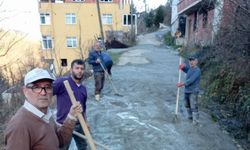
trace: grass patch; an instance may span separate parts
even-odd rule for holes
[[[112,59],[114,64],[117,64],[119,60],[119,59],[121,56],[123,52],[117,52],[119,53],[112,52],[108,52],[108,53]]]
[[[218,120],[217,116],[213,114],[211,114],[211,119],[213,122],[217,122]]]

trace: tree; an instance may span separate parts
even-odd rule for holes
[[[157,27],[159,27],[159,24],[162,23],[163,23],[165,14],[165,10],[166,8],[165,7],[161,5],[162,6],[160,6],[156,9],[156,13],[154,19],[154,25]]]
[[[150,12],[146,14],[145,19],[146,27],[149,28],[153,26],[154,14],[152,10]]]

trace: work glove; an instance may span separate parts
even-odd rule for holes
[[[177,87],[181,87],[185,85],[183,82],[178,83],[176,85]]]
[[[180,64],[179,66],[179,70],[183,70],[183,69],[185,66],[185,64]]]
[[[96,63],[100,63],[101,62],[100,58],[97,58],[96,61]]]

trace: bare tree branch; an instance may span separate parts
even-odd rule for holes
[[[2,57],[6,55],[13,47],[14,46],[21,41],[28,35],[26,34],[24,35],[18,39],[17,40],[15,39],[11,39],[13,40],[9,43],[8,47],[3,54],[0,54],[0,57]]]

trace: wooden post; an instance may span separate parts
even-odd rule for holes
[[[97,10],[99,22],[101,36],[102,40],[102,44],[104,44],[104,35],[102,23],[101,14],[100,9],[99,0],[96,0]]]

